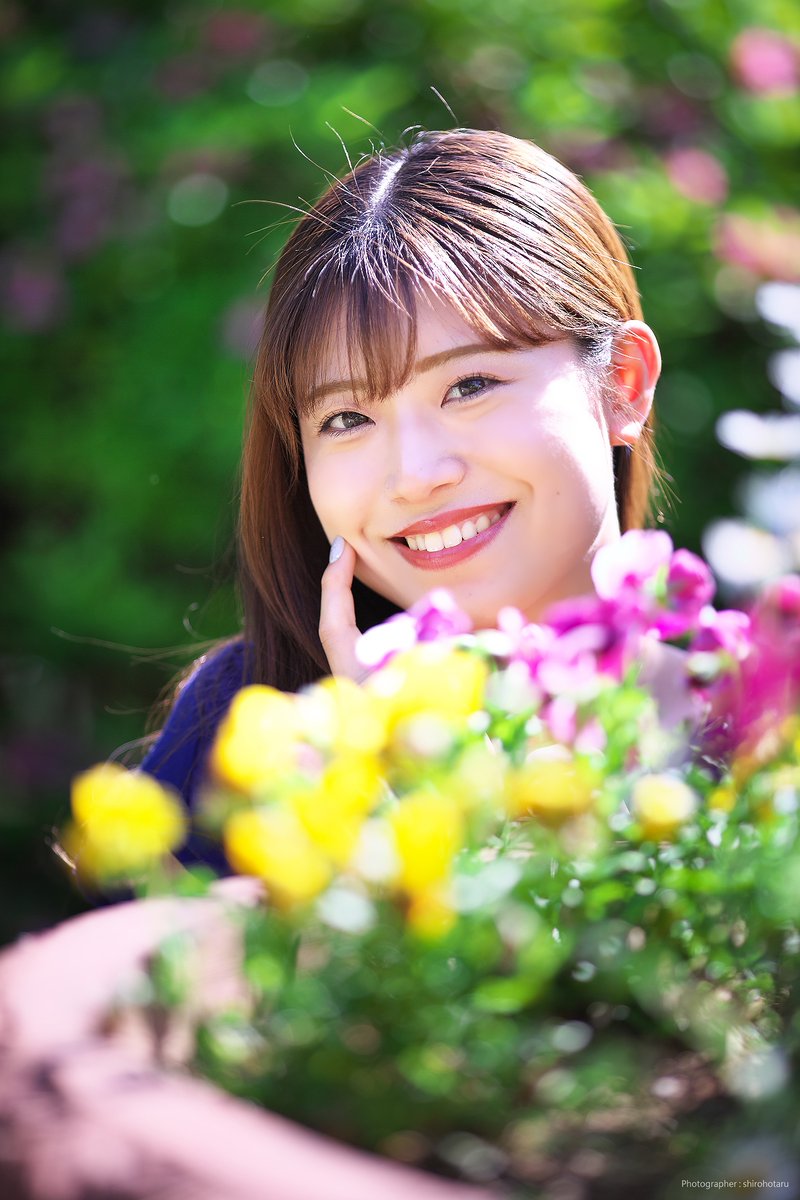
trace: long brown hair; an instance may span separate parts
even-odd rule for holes
[[[277,262],[255,367],[243,454],[239,540],[239,568],[253,678],[291,691],[327,672],[327,664],[318,635],[321,576],[327,561],[328,543],[311,504],[302,458],[298,418],[308,407],[326,349],[342,338],[371,399],[390,393],[410,377],[416,340],[416,300],[423,290],[443,297],[484,340],[503,347],[531,345],[566,334],[576,338],[590,366],[601,373],[620,323],[642,317],[638,292],[624,246],[607,216],[577,176],[534,144],[497,132],[462,129],[419,134],[408,147],[373,155],[332,186],[299,222]],[[617,503],[622,529],[639,527],[645,519],[654,470],[651,423],[632,453],[614,452]],[[356,581],[354,592],[359,627],[364,629],[396,611],[392,605]]]

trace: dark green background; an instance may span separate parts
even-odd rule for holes
[[[527,0],[416,0],[378,5],[361,0],[273,0],[259,4],[125,4],[90,7],[43,1],[3,7],[1,101],[7,131],[0,170],[4,415],[3,475],[4,735],[0,836],[3,897],[0,937],[46,924],[78,906],[48,847],[49,829],[67,810],[69,776],[143,733],[147,709],[195,644],[236,628],[229,562],[237,461],[254,323],[266,289],[259,285],[287,234],[293,206],[311,201],[346,164],[340,136],[354,159],[374,145],[397,143],[409,126],[446,127],[454,123],[434,89],[445,97],[459,124],[498,128],[539,141],[585,177],[622,231],[639,272],[646,313],[662,344],[666,368],[659,392],[661,454],[674,501],[662,507],[675,541],[696,548],[705,523],[732,510],[740,462],[714,442],[714,418],[729,407],[772,408],[776,400],[764,367],[779,338],[756,318],[752,296],[759,279],[800,277],[796,188],[800,109],[796,88],[757,90],[758,53],[737,39],[751,27],[769,27],[798,44],[800,13],[794,2],[675,0],[538,3]],[[685,160],[687,149],[711,158]]]

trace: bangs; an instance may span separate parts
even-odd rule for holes
[[[488,347],[504,350],[539,345],[564,335],[529,307],[516,302],[502,276],[491,279],[485,267],[457,260],[443,245],[404,245],[390,254],[385,247],[370,246],[368,235],[355,255],[322,261],[299,306],[287,359],[283,401],[297,417],[311,416],[321,403],[320,389],[331,383],[349,384],[365,402],[379,401],[405,385],[413,375],[416,356],[419,302],[439,301],[448,306]],[[331,378],[331,364],[337,364],[337,378]]]

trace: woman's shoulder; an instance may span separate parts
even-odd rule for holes
[[[217,728],[236,692],[252,681],[251,647],[240,637],[223,643],[198,659],[178,687],[173,705],[165,724],[142,762],[140,769],[178,790],[190,805],[204,772],[207,757]]]

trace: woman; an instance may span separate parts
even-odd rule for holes
[[[143,769],[176,786],[191,803],[218,720],[237,687],[256,681],[292,691],[329,672],[358,677],[357,634],[438,587],[447,587],[477,626],[493,624],[498,608],[512,603],[535,621],[553,601],[591,591],[590,566],[595,550],[645,522],[653,474],[651,405],[661,362],[656,338],[644,323],[631,267],[614,227],[586,188],[570,171],[533,144],[496,132],[458,130],[422,134],[407,148],[369,158],[332,186],[300,221],[278,261],[257,358],[243,458],[239,548],[244,634],[196,665]],[[654,665],[655,688],[665,690],[667,664]]]

